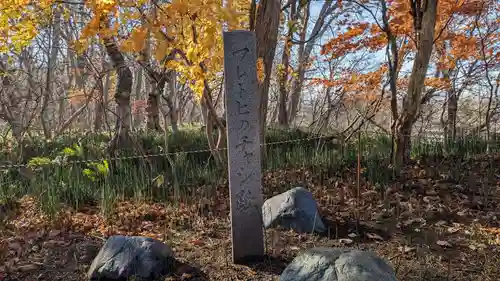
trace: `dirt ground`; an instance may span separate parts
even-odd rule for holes
[[[304,170],[284,171],[266,174],[264,178],[265,193],[267,197],[299,184],[311,189],[321,208],[321,212],[330,228],[329,233],[323,236],[309,234],[301,235],[286,230],[270,229],[265,234],[267,256],[263,262],[245,266],[231,265],[231,250],[228,195],[227,186],[214,187],[215,192],[210,198],[191,200],[198,203],[165,204],[127,201],[117,202],[115,212],[107,219],[100,215],[98,207],[89,207],[78,210],[65,209],[53,220],[39,213],[35,198],[27,197],[2,208],[7,215],[0,229],[0,280],[17,280],[28,281],[41,280],[60,281],[84,280],[87,269],[107,236],[115,234],[140,235],[161,239],[171,245],[178,260],[174,273],[164,280],[276,280],[285,267],[301,250],[317,246],[358,248],[374,251],[391,263],[400,281],[467,280],[500,281],[500,161],[496,159],[477,159],[464,162],[443,162],[417,163],[405,172],[398,181],[389,185],[382,193],[378,187],[362,182],[358,194],[355,181],[356,173],[348,170],[338,175]]]

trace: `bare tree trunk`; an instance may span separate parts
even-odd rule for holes
[[[143,68],[139,67],[136,72],[134,96],[135,102],[139,101],[141,98],[142,85],[143,77]],[[134,117],[133,128],[135,130],[140,127],[141,119],[141,115],[143,115],[139,112],[132,117]]]
[[[169,113],[170,124],[172,128],[172,133],[175,134],[178,132],[178,110],[176,105],[174,101],[174,99],[176,95],[176,73],[173,71],[171,71],[168,76],[168,82],[167,80],[168,90],[168,94],[163,96],[169,110],[168,115]]]
[[[187,96],[184,87],[184,85],[179,86],[181,87],[176,87],[176,96],[180,98],[176,99],[178,100],[177,107],[177,114],[178,124],[181,125],[186,121],[187,115],[191,114],[190,113],[190,109],[188,112],[188,105],[190,101],[190,97]]]
[[[103,85],[101,94],[96,108],[94,124],[94,132],[99,132],[102,128],[106,114],[105,110],[108,103],[109,90],[111,82],[110,75],[110,73],[106,73],[105,76],[105,80]],[[106,66],[107,64],[104,58],[103,64]],[[107,71],[107,67],[103,67],[104,71]]]
[[[285,37],[281,65],[278,69],[279,90],[278,107],[278,125],[282,128],[289,128],[287,109],[288,95],[288,78],[289,74],[288,70],[290,66],[290,56],[292,44],[291,40],[294,32],[294,27],[296,18],[298,13],[296,5],[297,1],[292,1],[289,14],[288,27],[287,36]]]
[[[47,71],[45,92],[44,93],[42,99],[41,116],[40,114],[42,128],[46,139],[51,139],[51,127],[49,123],[49,105],[50,101],[54,95],[54,83],[53,79],[55,70],[55,66],[57,65],[57,56],[60,48],[61,20],[60,14],[60,9],[56,8],[52,21],[51,32],[49,40]]]
[[[85,86],[85,82],[88,75],[86,67],[87,67],[87,60],[86,56],[87,50],[86,50],[81,54],[77,54],[73,48],[67,48],[67,54],[69,63],[69,67],[67,69],[67,74],[69,78],[69,81],[67,89],[72,89],[75,87],[76,89],[83,90]],[[82,16],[84,13],[84,8],[82,4],[77,8],[78,12],[74,14],[75,20],[76,23],[69,23],[65,24],[61,34],[65,41],[68,45],[76,39],[75,33],[78,33],[78,23],[83,21]],[[66,105],[69,105],[69,114],[72,114],[74,110],[74,105],[70,103],[68,104],[65,99],[61,99],[60,106],[64,110],[66,110]]]
[[[142,59],[140,62],[143,68],[145,68],[149,82],[150,83],[146,83],[146,88],[148,95],[146,109],[146,126],[147,130],[153,131],[162,132],[163,130],[160,123],[160,98],[164,90],[166,82],[165,74],[160,72],[156,71],[151,63],[151,37],[148,33],[146,47],[142,53],[141,51]],[[156,18],[156,7],[153,7],[153,17]]]
[[[303,23],[303,27],[300,33],[300,40],[298,50],[298,59],[297,76],[293,79],[291,88],[289,109],[288,111],[289,125],[293,125],[298,112],[301,93],[305,78],[306,64],[315,45],[318,38],[321,38],[324,33],[336,17],[334,15],[328,19],[327,18],[338,6],[337,2],[334,3],[330,0],[324,2],[315,24],[311,32],[312,37],[306,40],[306,36],[308,29],[308,25],[310,13],[309,5],[306,9]]]
[[[447,104],[447,118],[446,131],[447,131],[446,135],[448,136],[448,141],[455,141],[456,137],[456,124],[457,120],[458,102],[458,96],[455,90],[456,89],[450,89],[447,93],[448,98],[447,99],[448,103]]]
[[[272,112],[271,117],[269,121],[271,123],[276,123],[278,115],[279,107],[278,101],[275,106],[271,108]],[[274,91],[272,98],[273,98],[272,101],[274,100],[278,100],[279,98],[280,97],[276,97],[276,93]]]
[[[53,137],[54,138],[55,138],[65,131],[73,122],[75,120],[81,115],[81,113],[88,109],[88,105],[89,105],[94,93],[93,92],[99,87],[101,92],[102,90],[102,78],[100,77],[96,77],[96,81],[94,86],[90,91],[89,95],[87,95],[86,99],[83,105],[82,105],[74,112],[72,114],[67,120],[60,124],[59,128],[54,132]],[[102,96],[102,91],[101,94]]]
[[[14,163],[23,163],[28,160],[30,156],[25,148],[26,148],[26,144],[24,134],[27,128],[24,123],[22,117],[18,116],[23,114],[16,110],[16,106],[20,102],[18,98],[20,96],[15,91],[14,85],[11,80],[7,62],[4,62],[4,58],[0,56],[0,71],[7,75],[3,75],[0,78],[2,88],[5,92],[0,97],[0,120],[3,120],[7,122],[11,128],[12,134],[20,149],[18,156],[14,154],[9,155]],[[33,175],[31,168],[23,166],[19,169],[21,176],[31,179]],[[29,62],[25,64],[30,67]],[[28,70],[28,74],[30,74],[30,70]]]
[[[220,150],[224,144],[225,131],[225,127],[222,127],[217,124],[221,122],[218,116],[214,115],[215,111],[211,102],[211,98],[210,90],[206,87],[205,87],[203,95],[201,102],[202,114],[204,118],[205,122],[205,131],[210,150],[215,159],[218,166],[222,167],[223,163],[225,163],[225,159],[223,155]],[[213,131],[214,127],[217,128],[218,133],[217,142]]]
[[[482,33],[478,27],[479,36],[480,38],[481,56],[484,63],[485,71],[485,77],[488,85],[489,91],[488,101],[485,118],[485,122],[487,137],[487,147],[486,151],[489,152],[490,150],[491,126],[491,120],[495,113],[493,110],[493,100],[494,98],[498,99],[498,96],[500,84],[500,73],[498,73],[494,84],[492,77],[490,77],[490,70],[491,65],[487,58],[486,49],[485,39],[488,35]],[[476,26],[480,25],[479,21],[479,17],[476,17]]]
[[[410,78],[406,97],[403,101],[403,109],[397,121],[396,128],[397,134],[395,138],[393,160],[396,167],[401,167],[410,162],[411,137],[412,127],[420,110],[423,89],[429,63],[433,48],[437,9],[437,0],[425,0],[422,12],[417,11],[417,14],[422,14],[422,16],[417,18],[417,50]],[[418,27],[418,22],[421,18],[421,31]]]
[[[194,101],[192,101],[191,104],[192,105],[191,108],[189,115],[189,123],[192,125],[196,124],[195,123],[200,121],[200,116],[202,117],[201,120],[203,124],[204,120],[204,116],[202,110],[199,110],[199,115],[197,115],[198,108],[201,108],[201,106],[197,103]]]
[[[274,59],[277,42],[279,24],[280,4],[280,0],[262,0],[259,4],[257,11],[257,17],[255,29],[257,45],[257,57],[263,60],[264,68],[264,81],[259,81],[258,89],[259,93],[258,94],[260,101],[260,124],[261,142],[265,143],[265,133],[267,114],[269,90],[272,67]],[[264,150],[262,148],[262,154],[265,158]]]
[[[398,111],[398,100],[397,83],[401,62],[404,61],[400,59],[400,55],[398,50],[396,38],[391,29],[389,24],[389,20],[388,9],[386,0],[381,0],[381,7],[382,15],[383,29],[386,35],[388,45],[386,51],[386,55],[388,64],[389,74],[389,85],[391,96],[390,104],[392,117],[391,131],[392,143],[393,143],[391,151],[391,159],[395,159],[395,146],[396,140],[397,130],[396,126],[399,114]]]
[[[109,57],[110,57],[113,67],[117,73],[117,80],[116,91],[114,96],[117,106],[117,110],[115,128],[115,134],[110,144],[109,148],[110,152],[114,152],[118,148],[131,146],[130,130],[131,124],[131,110],[130,101],[133,79],[131,70],[125,63],[124,57],[120,51],[113,38],[104,37],[104,43]]]
[[[161,77],[157,82],[155,79],[151,78],[151,90],[148,95],[147,105],[146,109],[147,115],[147,126],[146,124],[148,130],[160,132],[163,131],[160,124],[159,103],[159,99],[163,90],[165,86],[166,82],[165,78]]]

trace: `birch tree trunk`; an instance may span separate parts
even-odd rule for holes
[[[417,14],[422,15],[417,18],[417,26],[416,30],[417,36],[417,52],[414,61],[406,96],[403,102],[403,109],[396,123],[396,132],[395,141],[393,144],[394,157],[393,162],[398,168],[410,162],[411,138],[412,128],[420,109],[424,84],[430,59],[432,53],[437,13],[437,0],[425,0],[422,7],[417,7]],[[419,18],[421,22],[421,30],[419,30],[418,25]]]
[[[131,145],[130,131],[131,123],[131,109],[130,102],[133,79],[131,70],[125,63],[124,56],[119,50],[114,38],[105,37],[103,38],[107,53],[117,74],[117,81],[116,90],[114,96],[117,106],[117,110],[114,136],[109,146],[110,153],[112,153],[118,148],[127,147]]]

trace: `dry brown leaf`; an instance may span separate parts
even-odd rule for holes
[[[197,239],[193,240],[192,239],[191,244],[192,244],[196,246],[202,246],[206,244],[201,240]]]
[[[441,240],[439,240],[435,243],[438,245],[444,247],[452,247],[452,246],[449,242]]]
[[[373,233],[367,233],[366,235],[368,238],[382,241],[385,240],[382,237],[377,234]]]
[[[345,238],[341,238],[343,239],[339,239],[339,242],[347,245],[353,243],[353,240],[351,239]]]
[[[59,230],[52,230],[50,231],[48,236],[52,238],[59,235],[60,233],[61,235],[61,231]]]
[[[33,271],[38,269],[39,267],[38,265],[32,264],[28,264],[26,265],[18,266],[17,269],[18,271],[23,272]]]
[[[9,247],[9,249],[17,251],[21,249],[21,247],[20,243],[16,242],[12,242],[14,243],[10,243],[8,247]]]
[[[415,247],[411,247],[404,245],[406,246],[402,246],[398,247],[398,250],[404,253],[406,253],[416,250],[416,248]]]
[[[437,226],[442,226],[446,224],[447,222],[443,220],[441,220],[436,223],[434,224]]]

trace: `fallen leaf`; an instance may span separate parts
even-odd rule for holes
[[[38,265],[32,264],[27,264],[29,265],[25,265],[19,266],[18,265],[17,270],[21,272],[25,272],[37,270],[39,267]]]
[[[191,243],[192,244],[196,246],[201,246],[205,244],[204,242],[198,239],[194,239],[196,240],[192,240]]]
[[[402,218],[407,218],[412,216],[412,213],[409,211],[405,211],[401,213],[400,216]]]
[[[459,228],[455,227],[450,227],[446,230],[450,233],[455,233],[459,231]]]
[[[477,247],[482,249],[486,249],[488,247],[484,244],[480,243],[481,244],[477,244]]]
[[[57,246],[65,247],[68,246],[72,242],[68,241],[69,242],[53,240],[48,240],[43,243],[43,247],[46,248],[51,248]]]
[[[427,191],[426,194],[429,196],[437,196],[438,194],[439,193],[434,190],[429,190],[431,191]]]
[[[411,247],[404,245],[406,246],[402,246],[398,247],[398,250],[402,252],[407,253],[415,250],[417,248],[413,247]]]
[[[438,245],[444,247],[450,247],[452,246],[449,242],[441,240],[439,240],[435,243]]]
[[[61,232],[60,230],[52,230],[50,231],[48,236],[52,238],[59,235]]]
[[[296,246],[291,246],[290,249],[293,250],[299,250],[300,248]]]
[[[371,239],[379,240],[383,241],[383,238],[377,234],[373,233],[367,233],[366,236]]]
[[[436,223],[434,224],[437,226],[441,226],[446,224],[447,222],[443,220],[441,220]]]
[[[350,233],[349,235],[348,233],[348,237],[353,238],[357,237],[358,235],[354,233]]]
[[[10,243],[9,245],[9,249],[17,251],[21,249],[21,245],[17,242],[13,242],[15,243]]]
[[[349,244],[353,243],[353,240],[351,239],[345,238],[341,238],[343,239],[339,239],[339,241],[340,243]]]
[[[374,190],[370,190],[365,192],[364,192],[361,194],[363,198],[365,198],[371,196],[376,196],[379,194]]]

